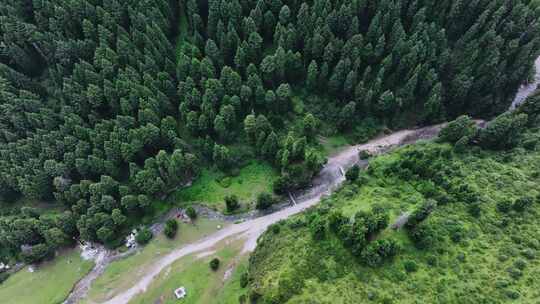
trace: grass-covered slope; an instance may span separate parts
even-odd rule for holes
[[[8,278],[4,283],[0,289],[0,302],[6,304],[24,304],[47,303],[62,303],[70,292],[73,285],[90,271],[93,266],[93,262],[82,259],[79,250],[71,249],[62,253],[53,261],[45,263],[36,268],[34,272],[30,272],[25,268]]]
[[[540,248],[540,151],[521,148],[501,152],[485,151],[473,146],[465,152],[457,154],[449,144],[423,143],[399,149],[388,155],[378,157],[372,161],[368,170],[355,182],[349,182],[339,191],[326,200],[316,209],[280,224],[278,229],[270,229],[260,240],[259,245],[249,261],[251,297],[259,303],[501,303],[513,300],[520,303],[537,303],[540,293],[535,286],[539,286],[540,262],[538,256]],[[375,267],[366,266],[366,255],[356,255],[331,228],[331,214],[338,211],[347,217],[352,217],[359,211],[367,211],[378,205],[389,214],[388,227],[367,240],[371,245],[377,240],[395,240],[400,248],[396,256]],[[390,228],[400,214],[416,210],[432,198],[438,202],[437,207],[418,227],[426,231],[420,241],[414,243],[411,237],[413,228],[406,226],[397,230]],[[314,232],[319,217],[326,220],[323,235]],[[538,130],[527,133],[532,139]],[[523,210],[517,202],[526,202]],[[529,197],[534,202],[528,206]]]

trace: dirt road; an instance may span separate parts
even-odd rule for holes
[[[210,249],[218,243],[229,237],[236,237],[245,239],[244,251],[251,251],[255,248],[258,237],[266,230],[268,226],[296,214],[318,203],[322,196],[329,194],[345,180],[341,171],[350,167],[359,160],[358,154],[359,150],[367,150],[374,154],[385,151],[406,142],[413,142],[415,137],[422,139],[435,136],[440,129],[440,125],[411,130],[404,130],[374,139],[365,144],[352,146],[330,158],[320,174],[314,179],[312,188],[296,199],[297,204],[283,210],[238,224],[232,225],[192,244],[186,245],[155,261],[153,266],[137,284],[108,300],[104,304],[118,304],[127,303],[137,294],[145,291],[154,279],[167,267],[177,260],[185,256]]]

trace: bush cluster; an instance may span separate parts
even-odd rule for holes
[[[256,209],[261,210],[266,210],[270,208],[276,201],[276,199],[269,193],[263,192],[258,195],[256,201]]]
[[[240,206],[238,198],[236,195],[230,195],[225,197],[225,203],[227,212],[231,213],[237,210]]]
[[[136,242],[141,245],[146,245],[153,237],[151,230],[145,227],[141,229],[140,229],[136,235],[135,238]]]
[[[220,265],[220,261],[219,258],[213,258],[209,263],[209,265],[211,269],[211,270],[216,271],[217,271]]]
[[[175,237],[177,233],[178,227],[178,222],[174,219],[168,219],[165,224],[164,233],[167,237],[171,239]]]

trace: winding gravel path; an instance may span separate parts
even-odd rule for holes
[[[412,141],[415,136],[422,139],[426,138],[428,133],[432,137],[436,135],[442,126],[438,125],[412,130],[404,130],[374,139],[365,144],[352,146],[330,158],[324,168],[313,181],[313,187],[302,195],[297,197],[297,204],[285,209],[254,219],[246,221],[242,223],[229,226],[205,238],[177,249],[165,256],[156,260],[152,267],[137,284],[108,300],[103,304],[116,304],[127,303],[138,294],[145,291],[154,279],[167,267],[177,260],[185,256],[210,249],[224,239],[234,236],[245,239],[244,251],[249,252],[255,249],[258,237],[266,230],[268,226],[296,214],[318,203],[322,196],[330,194],[332,190],[341,184],[345,179],[341,173],[340,168],[347,169],[359,161],[358,152],[362,150],[367,150],[374,154],[380,153],[406,142]]]

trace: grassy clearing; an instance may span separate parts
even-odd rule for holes
[[[106,270],[92,285],[87,297],[83,303],[102,302],[116,294],[120,291],[130,287],[144,275],[146,269],[152,265],[153,260],[163,256],[182,245],[193,242],[217,230],[218,225],[224,226],[223,222],[205,219],[200,219],[196,221],[195,225],[182,223],[179,226],[178,233],[175,239],[171,240],[167,239],[164,235],[159,235],[146,246],[145,246],[141,252],[127,258],[113,262],[108,266]]]
[[[452,194],[449,202],[440,204],[424,223],[433,229],[436,237],[428,248],[418,249],[411,241],[406,230],[395,231],[389,228],[383,231],[377,238],[393,238],[401,244],[402,250],[394,260],[375,268],[365,266],[329,231],[323,241],[316,241],[312,239],[306,215],[300,215],[281,224],[279,234],[265,233],[252,257],[249,269],[253,289],[264,297],[258,303],[274,302],[281,303],[467,303],[539,303],[540,291],[534,286],[540,286],[540,228],[538,217],[540,206],[538,201],[523,212],[503,213],[497,209],[497,204],[506,200],[512,201],[525,196],[537,197],[540,193],[540,151],[528,151],[518,148],[513,151],[500,153],[480,151],[454,155],[443,161],[447,183],[462,183],[468,186],[468,193],[475,193],[481,209],[479,218],[472,215],[470,203]],[[355,185],[347,185],[320,205],[339,210],[350,217],[360,210],[367,210],[377,202],[390,212],[391,222],[400,214],[429,198],[430,181],[417,176],[410,178],[400,178],[393,175],[395,163],[408,151],[419,153],[426,147],[446,147],[438,144],[426,144],[401,149],[388,155],[376,158],[370,166],[369,173]],[[417,265],[415,270],[404,266],[412,264]]]
[[[224,209],[224,198],[228,195],[236,195],[244,206],[251,204],[260,192],[272,192],[272,183],[278,176],[276,171],[269,164],[263,163],[253,162],[240,170],[238,175],[233,177],[224,177],[222,173],[216,171],[205,169],[197,180],[190,187],[181,189],[172,195],[171,199],[182,204],[200,203],[215,207],[222,210]]]
[[[174,297],[173,291],[180,286],[186,286],[187,297],[181,301],[185,304],[238,303],[238,296],[246,290],[239,289],[239,283],[240,271],[246,270],[245,257],[240,260],[237,257],[242,247],[240,242],[236,242],[229,244],[221,244],[216,248],[217,252],[203,258],[197,258],[196,255],[183,258],[177,261],[164,271],[149,287],[145,293],[139,295],[129,302],[134,304],[139,303],[143,304],[156,302],[159,299],[161,304],[178,303],[178,300]],[[215,272],[210,269],[209,262],[213,257],[218,257],[221,261],[219,269]],[[241,266],[232,275],[228,280],[224,280],[225,272],[232,267],[236,267],[239,262]]]
[[[45,263],[31,273],[25,268],[13,275],[0,286],[0,302],[4,304],[29,304],[44,303],[51,304],[62,303],[69,293],[74,284],[90,271],[93,266],[93,262],[82,260],[79,249],[72,249],[58,256],[52,261]]]

